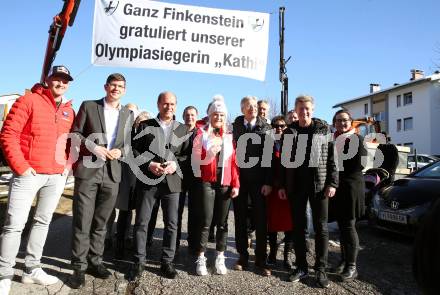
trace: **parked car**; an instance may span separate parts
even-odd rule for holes
[[[439,160],[440,158],[437,157],[432,155],[422,154],[417,154],[417,156],[413,154],[414,155],[408,155],[408,168],[412,170],[416,170],[429,164]],[[417,157],[417,168],[415,161]]]
[[[369,214],[369,221],[371,225],[378,228],[400,233],[407,235],[414,235],[422,218],[427,211],[440,197],[440,161],[436,161],[412,173],[407,177],[396,180],[390,185],[383,188],[377,192],[373,198]]]

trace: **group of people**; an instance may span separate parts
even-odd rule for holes
[[[289,281],[297,282],[309,275],[308,263],[306,259],[307,204],[310,204],[315,235],[315,276],[318,287],[327,288],[328,220],[337,221],[341,232],[341,263],[337,267],[342,280],[351,280],[357,277],[356,261],[359,244],[354,221],[364,214],[362,173],[363,139],[353,131],[351,114],[344,110],[336,112],[333,119],[334,133],[325,121],[313,117],[315,103],[312,96],[303,95],[296,97],[294,110],[288,117],[276,116],[268,120],[269,103],[248,95],[240,101],[241,114],[229,125],[227,107],[222,96],[216,95],[207,107],[206,116],[199,120],[198,110],[192,106],[184,108],[182,124],[176,118],[177,96],[169,91],[161,92],[157,99],[158,114],[154,119],[142,114],[136,117],[137,107],[131,104],[122,105],[121,100],[126,90],[125,76],[118,73],[109,75],[104,85],[105,98],[83,102],[75,116],[70,102],[64,100],[64,95],[73,79],[65,66],[54,66],[43,85],[37,84],[14,104],[5,121],[0,138],[1,147],[14,174],[10,186],[7,212],[0,242],[0,295],[9,293],[22,233],[35,195],[38,199],[27,244],[22,283],[55,284],[58,279],[42,270],[40,263],[50,221],[63,190],[70,169],[75,177],[73,209],[71,276],[70,287],[77,288],[84,286],[86,273],[106,280],[112,273],[103,265],[103,256],[109,224],[113,224],[115,207],[119,209],[115,257],[120,258],[124,255],[126,233],[131,221],[131,210],[135,210],[133,262],[128,274],[130,279],[137,279],[145,269],[146,247],[149,241],[149,226],[160,203],[163,214],[164,228],[160,270],[163,276],[172,279],[178,275],[172,262],[180,242],[184,206],[188,198],[188,247],[195,256],[195,271],[200,276],[209,275],[206,254],[211,227],[216,226],[216,245],[215,272],[221,276],[227,273],[224,253],[227,247],[229,210],[233,207],[236,247],[239,257],[233,268],[239,272],[249,267],[249,231],[255,231],[255,268],[261,275],[270,276],[278,249],[277,232],[285,232],[284,265],[291,268],[291,250],[295,255],[295,266],[289,274]],[[346,154],[355,141],[357,150],[350,159],[342,161],[340,155]],[[268,240],[270,247],[269,256],[267,252]]]

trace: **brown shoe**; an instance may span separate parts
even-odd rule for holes
[[[265,263],[261,263],[257,261],[255,264],[257,272],[258,273],[263,276],[271,276],[271,270],[269,266]]]
[[[248,266],[248,258],[241,255],[240,256],[235,265],[234,266],[234,270],[241,271],[247,268]]]

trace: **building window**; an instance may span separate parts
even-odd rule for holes
[[[403,96],[403,105],[413,104],[412,103],[412,92],[408,92],[410,93],[404,93]]]
[[[397,132],[401,131],[401,127],[403,126],[401,126],[402,120],[401,119],[397,119],[397,129],[396,127]]]
[[[404,118],[404,119],[403,123],[404,122],[403,126],[405,131],[410,130],[414,129],[413,128],[413,118],[411,117],[408,118]]]
[[[368,113],[368,103],[364,104],[364,114],[367,115]]]
[[[397,95],[396,100],[396,106],[399,107],[401,106],[401,95]]]

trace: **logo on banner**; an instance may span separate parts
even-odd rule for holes
[[[253,31],[257,32],[261,31],[264,26],[264,19],[258,18],[249,18],[249,22],[253,30]]]
[[[104,11],[107,16],[111,16],[116,10],[119,4],[119,1],[109,0],[111,1],[102,0],[104,7]]]

